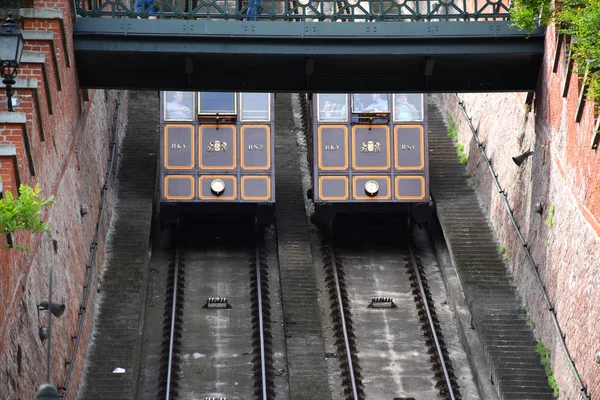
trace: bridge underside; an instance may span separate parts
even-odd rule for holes
[[[542,29],[528,36],[522,32],[509,28],[510,21],[478,22],[379,23],[334,23],[152,20],[86,18],[77,20],[74,35],[74,45],[80,85],[84,88],[99,88],[295,92],[460,92],[528,91],[535,88],[543,56],[544,34]]]

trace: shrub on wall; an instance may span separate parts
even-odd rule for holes
[[[594,101],[600,101],[600,0],[563,0],[552,6],[551,0],[514,0],[511,12],[511,17],[515,27],[531,31],[538,25],[545,26],[552,22],[556,23],[560,32],[571,36],[571,55],[576,62],[579,74],[583,75],[588,71],[585,84],[589,85],[588,98]]]
[[[49,231],[50,227],[40,219],[43,207],[49,207],[54,200],[54,196],[45,199],[40,197],[40,189],[38,184],[34,188],[21,184],[19,188],[19,195],[16,199],[11,192],[5,192],[5,198],[0,199],[0,235],[9,236],[18,231],[28,231],[35,233],[45,231]],[[8,248],[15,248],[24,251],[28,251],[29,249],[21,247],[9,240]]]

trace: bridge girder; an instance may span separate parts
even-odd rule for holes
[[[107,88],[177,90],[299,92],[484,92],[535,90],[544,50],[544,30],[540,28],[530,34],[510,28],[510,21],[467,22],[385,22],[361,23],[195,20],[152,20],[93,18],[79,18],[74,31],[74,48],[80,84],[84,88]]]

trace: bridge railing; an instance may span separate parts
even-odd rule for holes
[[[264,20],[279,21],[329,21],[338,22],[345,21],[368,22],[384,21],[389,22],[470,21],[497,21],[509,19],[510,0],[352,0],[333,1],[321,0],[295,0],[291,1],[281,0],[76,0],[77,14],[84,17],[137,18],[241,20],[252,21]]]
[[[20,8],[21,4],[20,0],[0,0],[0,9],[4,9],[13,8],[15,9]]]

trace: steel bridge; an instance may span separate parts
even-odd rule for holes
[[[77,19],[74,29],[74,48],[80,83],[85,88],[159,89],[300,92],[362,92],[385,91],[418,92],[468,92],[527,91],[535,90],[544,50],[544,28],[538,28],[530,33],[511,27],[508,0],[346,0],[329,2],[324,0],[138,0],[91,0],[76,0]]]

